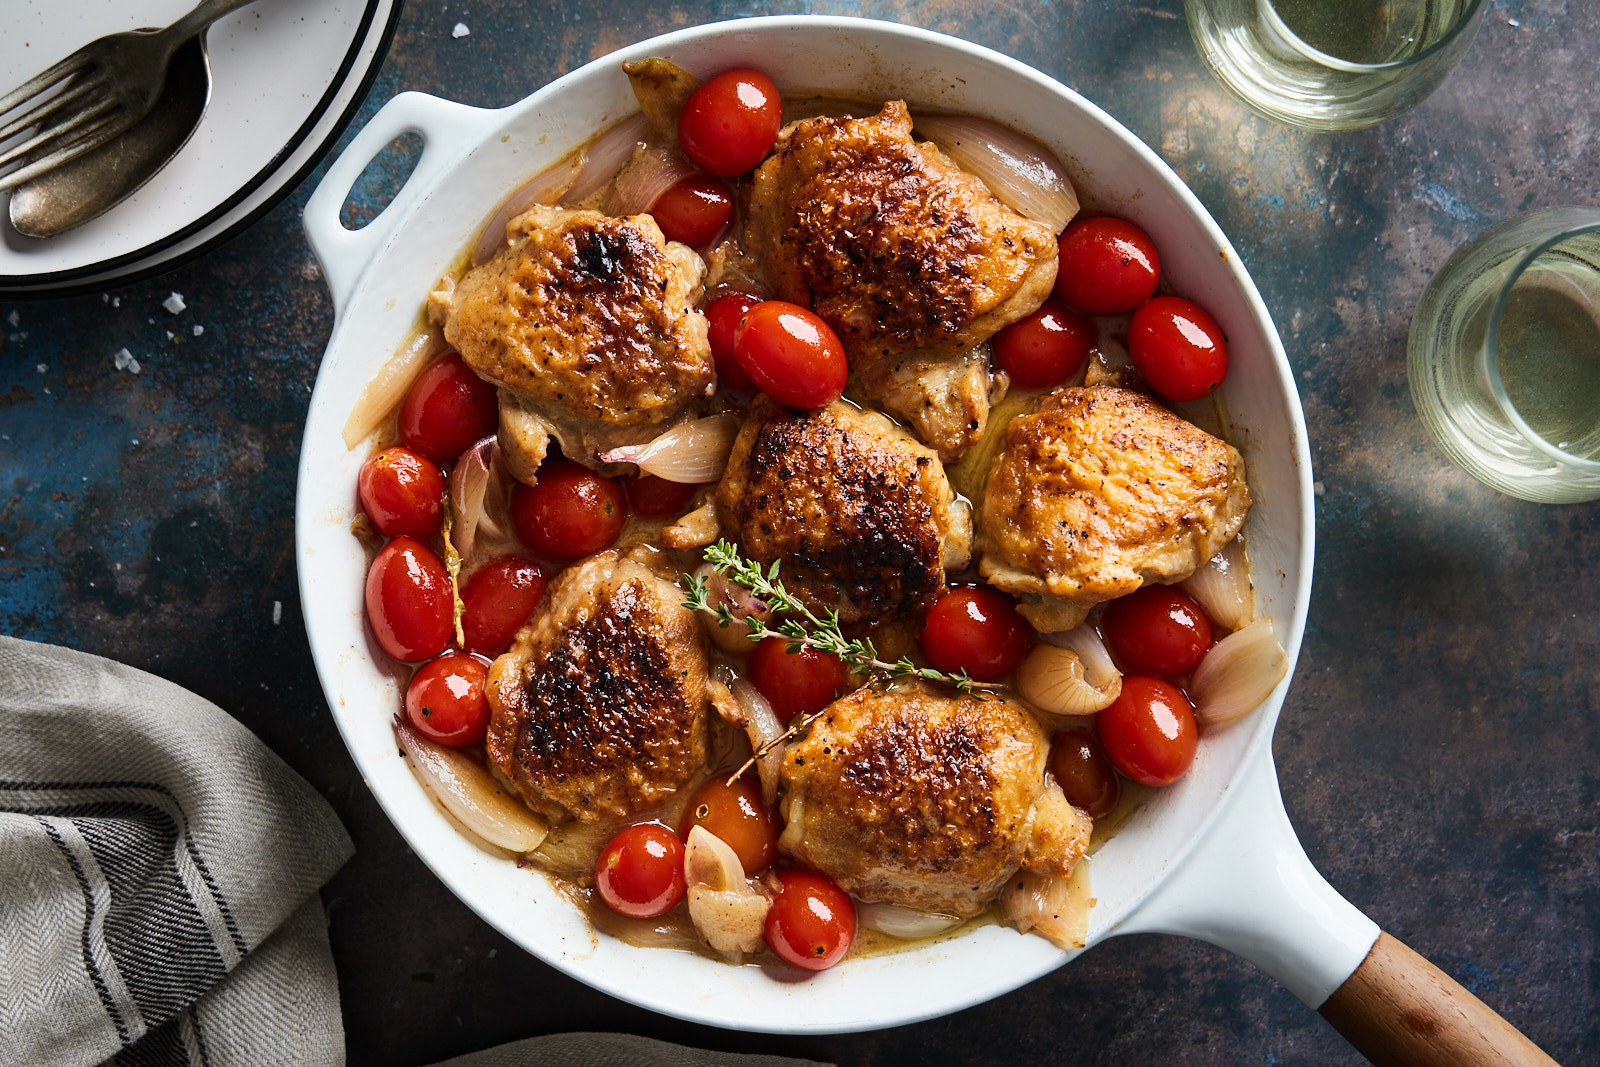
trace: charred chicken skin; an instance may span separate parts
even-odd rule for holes
[[[839,401],[808,413],[790,410],[761,395],[742,426],[716,494],[716,509],[726,536],[739,543],[747,557],[768,567],[778,560],[786,588],[814,610],[836,610],[842,622],[851,623],[913,613],[932,603],[946,588],[945,570],[965,567],[970,555],[971,519],[966,505],[956,500],[937,455],[883,415]]]
[[[864,687],[832,703],[786,753],[781,768],[786,826],[779,848],[798,863],[817,869],[860,898],[958,916],[976,915],[1019,868],[1064,878],[1086,850],[1091,828],[1090,817],[1075,809],[1045,773],[1050,739],[1031,714],[1015,701],[959,696],[923,682],[883,691]]]
[[[531,807],[555,822],[628,817],[653,806],[702,775],[709,748],[708,648],[703,629],[683,603],[683,591],[636,561],[608,551],[571,566],[552,583],[547,606],[491,668],[486,688],[492,714],[487,743],[489,759]]]

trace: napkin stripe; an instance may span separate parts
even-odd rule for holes
[[[97,903],[96,896],[85,873],[84,866],[64,839],[62,830],[50,817],[36,817],[38,821],[63,855],[78,882],[84,897],[85,918],[81,934],[81,947],[83,962],[106,1013],[115,1027],[120,1041],[125,1045],[131,1040],[130,1032],[112,996],[93,947],[93,929]]]

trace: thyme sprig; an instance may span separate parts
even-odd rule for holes
[[[741,620],[726,602],[711,604],[707,580],[702,576],[683,575],[690,587],[685,606],[694,611],[712,613],[722,627],[744,625],[751,643],[770,637],[784,638],[791,653],[807,648],[837,657],[860,673],[887,679],[915,677],[950,685],[963,695],[983,696],[982,690],[997,688],[994,684],[975,681],[964,671],[952,674],[914,664],[907,656],[891,662],[881,659],[871,638],[845,638],[836,610],[813,611],[786,590],[779,576],[779,561],[775,560],[765,572],[760,564],[743,558],[737,545],[722,538],[704,549],[703,558],[718,574],[740,586],[769,607],[775,619],[775,626],[751,613]]]
[[[452,536],[454,517],[449,494],[443,496],[441,531],[445,552],[445,563],[450,582],[452,601],[452,620],[454,632],[458,645],[465,647],[466,643],[463,629],[464,603],[461,596],[459,578],[463,562],[453,543]]]

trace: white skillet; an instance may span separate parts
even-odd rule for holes
[[[414,326],[421,299],[511,190],[596,132],[637,109],[620,63],[661,54],[702,75],[733,66],[761,67],[784,89],[907,101],[910,107],[979,114],[1007,123],[1051,146],[1067,164],[1086,202],[1131,218],[1153,235],[1173,288],[1207,307],[1227,332],[1233,361],[1224,399],[1256,502],[1247,525],[1261,613],[1271,616],[1292,664],[1300,646],[1309,595],[1314,527],[1306,430],[1291,372],[1266,308],[1228,241],[1192,193],[1151,150],[1100,109],[1055,81],[999,53],[920,29],[848,18],[784,16],[697,27],[644,42],[596,60],[504,110],[481,110],[410,92],[389,101],[333,165],[305,209],[305,226],[332,294],[337,318],[310,404],[300,468],[296,559],[310,645],[335,719],[369,786],[414,850],[463,901],[512,940],[564,972],[617,997],[684,1019],[736,1029],[778,1032],[844,1032],[903,1024],[955,1011],[1018,987],[1073,958],[1041,939],[989,925],[941,943],[854,960],[802,982],[779,980],[759,967],[735,968],[683,952],[635,948],[602,936],[541,877],[477,847],[431,801],[398,755],[389,724],[399,699],[395,682],[376,666],[362,618],[364,552],[348,531],[362,450],[347,451],[339,435],[355,396]],[[1203,738],[1195,765],[1177,785],[1155,794],[1093,859],[1091,944],[1120,933],[1167,932],[1202,938],[1252,960],[1313,1007],[1322,1007],[1359,967],[1368,978],[1345,987],[1351,998],[1368,986],[1400,998],[1381,1010],[1358,1004],[1346,1033],[1376,1022],[1373,1050],[1406,1049],[1419,1028],[1395,1023],[1407,1011],[1439,1040],[1526,1040],[1419,957],[1396,979],[1439,986],[1430,1000],[1373,977],[1391,957],[1376,925],[1325,883],[1297,843],[1280,798],[1269,744],[1287,683],[1251,716]],[[389,207],[361,231],[343,229],[338,210],[360,172],[391,140],[410,132],[426,141],[417,167]]]

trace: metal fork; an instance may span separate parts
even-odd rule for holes
[[[142,29],[109,35],[92,42],[0,98],[0,145],[31,129],[33,133],[0,154],[0,192],[27,181],[118,137],[149,113],[163,89],[168,62],[176,48],[215,21],[253,0],[206,0],[165,29]]]

